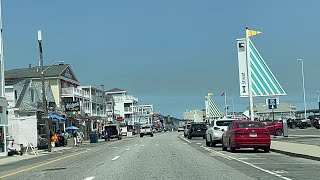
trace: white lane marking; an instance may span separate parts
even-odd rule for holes
[[[192,143],[190,141],[181,136],[182,139],[189,143]]]
[[[133,146],[137,146],[137,144],[136,144]]]
[[[289,180],[293,180],[291,179],[283,176],[269,170],[265,169],[262,168],[250,163],[234,157],[230,156],[214,150],[212,149],[213,152],[217,152],[216,153],[229,158],[237,161],[252,167],[256,169],[260,170],[269,174],[273,175],[282,179]]]
[[[113,149],[117,149],[119,147],[112,147]]]
[[[125,149],[128,151],[131,149],[129,148]]]
[[[199,146],[201,147],[208,151],[212,153],[215,153],[217,151],[214,151],[214,150],[204,146]],[[219,156],[228,160],[233,160],[225,156],[221,156],[221,155]],[[216,153],[216,154],[217,154],[218,153]]]
[[[141,145],[142,147],[146,145]]]
[[[139,142],[142,143],[142,141]]]
[[[112,161],[116,160],[121,156],[117,156],[113,158]]]
[[[197,145],[201,145],[203,143],[196,143]]]
[[[91,180],[95,178],[93,177],[89,177],[84,180]]]
[[[249,158],[243,157],[245,158],[239,158],[237,159],[246,160],[266,160],[268,158]]]

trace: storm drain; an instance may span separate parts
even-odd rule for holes
[[[42,170],[45,171],[52,171],[63,170],[67,168],[58,167],[60,168],[54,168]]]

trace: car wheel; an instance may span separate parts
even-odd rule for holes
[[[227,147],[223,145],[225,144],[222,142],[222,151],[227,151]]]
[[[210,147],[210,142],[208,142],[207,138],[205,138],[206,140],[206,146]]]
[[[140,137],[143,137],[143,134],[140,134]]]
[[[151,134],[151,137],[153,137],[153,134]]]
[[[184,134],[184,137],[186,137],[188,136]]]
[[[309,126],[305,123],[303,123],[300,125],[300,129],[304,129],[308,127]]]
[[[265,147],[264,150],[265,154],[266,153],[270,152],[270,147]]]
[[[320,126],[317,126],[314,128],[319,129],[320,129]]]
[[[295,123],[294,125],[293,123],[291,126],[292,129],[295,129],[296,127]]]
[[[203,136],[203,140],[204,139],[207,137]]]
[[[278,136],[281,136],[283,132],[282,131],[281,129],[277,129],[275,133],[277,137]]]
[[[192,136],[188,135],[188,139],[192,139]]]
[[[230,147],[230,152],[235,153],[236,152],[236,148],[234,147]]]
[[[216,145],[217,144],[213,141],[212,140],[212,136],[210,134],[210,147],[215,147]]]

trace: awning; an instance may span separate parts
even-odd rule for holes
[[[60,121],[66,121],[66,118],[64,118],[55,114],[48,114],[52,119],[56,119]]]

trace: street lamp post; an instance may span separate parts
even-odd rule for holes
[[[38,40],[40,56],[40,70],[41,74],[42,92],[42,99],[44,115],[43,117],[45,117],[45,123],[47,136],[48,148],[48,152],[51,152],[51,139],[50,134],[49,121],[47,109],[47,104],[45,92],[44,72],[43,65],[43,59],[42,42],[42,34],[40,30],[38,32]]]
[[[45,91],[45,85],[44,76],[44,72],[50,68],[54,65],[56,64],[63,63],[63,61],[60,61],[55,63],[51,65],[45,69],[44,70],[43,63],[43,59],[42,42],[42,34],[40,29],[38,32],[38,41],[40,56],[40,71],[41,75],[42,91],[42,92],[43,111],[44,111],[43,117],[45,117],[46,118],[45,123],[47,136],[48,146],[48,152],[51,152],[52,148],[51,146],[51,142],[50,131],[48,114],[47,103]]]
[[[318,101],[317,100],[319,112],[320,115],[320,91],[317,91]]]
[[[306,104],[306,98],[305,87],[304,72],[304,66],[303,59],[297,59],[297,61],[301,61],[301,69],[302,77],[303,91],[304,106],[304,113],[305,119],[307,119]]]

